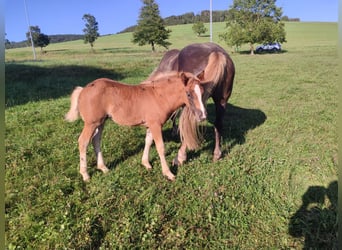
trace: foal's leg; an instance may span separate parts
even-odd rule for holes
[[[146,130],[145,145],[144,150],[142,158],[142,165],[148,170],[150,170],[152,167],[149,161],[149,151],[152,144],[153,143],[153,139],[152,134],[149,128]]]
[[[96,156],[97,160],[97,169],[101,170],[103,173],[107,173],[109,171],[107,167],[105,166],[104,162],[103,157],[100,146],[101,144],[101,139],[102,133],[104,126],[104,124],[101,124],[95,131],[94,137],[93,137],[92,141]]]
[[[175,179],[175,177],[171,172],[166,161],[165,156],[165,151],[164,144],[162,136],[162,130],[161,126],[156,125],[151,127],[150,128],[151,132],[156,145],[157,150],[160,158],[162,169],[162,171],[163,175],[167,177],[170,181],[174,181]]]
[[[87,170],[87,156],[86,158],[87,148],[89,143],[93,135],[96,128],[97,127],[93,124],[87,124],[85,123],[84,127],[79,137],[78,141],[79,145],[80,161],[80,173],[82,176],[84,181],[89,181],[90,178],[88,173]]]

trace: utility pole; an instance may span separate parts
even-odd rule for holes
[[[210,41],[211,43],[213,39],[212,28],[212,0],[210,0]]]
[[[27,9],[26,0],[24,0],[25,11],[26,15],[27,22],[29,30],[30,37],[32,48],[34,60],[36,60],[36,55],[33,41],[31,29],[29,18],[28,12]]]

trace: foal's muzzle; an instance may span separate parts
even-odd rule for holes
[[[199,122],[204,121],[207,117],[207,113],[206,111],[202,112],[201,110],[197,109],[196,108],[195,114],[196,120]]]

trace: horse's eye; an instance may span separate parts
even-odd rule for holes
[[[186,92],[188,98],[192,97],[191,96],[190,92]]]

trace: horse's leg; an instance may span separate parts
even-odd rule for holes
[[[105,166],[104,162],[103,157],[101,150],[101,139],[102,133],[104,126],[104,124],[101,124],[95,131],[95,133],[92,140],[93,145],[96,156],[97,162],[97,169],[101,170],[104,173],[106,173],[110,170]]]
[[[150,128],[159,156],[161,162],[162,170],[163,175],[167,177],[170,181],[174,181],[175,179],[175,177],[171,172],[166,161],[165,156],[165,151],[164,144],[162,136],[162,130],[161,126],[155,125],[153,126],[150,127]]]
[[[84,181],[88,181],[90,179],[89,175],[87,171],[87,156],[86,158],[87,148],[89,143],[93,135],[96,128],[97,127],[93,124],[87,124],[85,123],[84,127],[79,137],[78,141],[79,145],[80,161],[80,173],[82,176]]]
[[[150,170],[152,167],[149,161],[149,154],[150,148],[153,142],[153,139],[152,134],[149,128],[146,130],[145,145],[144,150],[142,158],[142,165],[148,170]]]
[[[186,148],[187,148],[185,143],[182,143],[180,149],[178,151],[177,155],[173,160],[173,165],[178,166],[182,165],[187,158]]]
[[[178,133],[178,127],[176,121],[176,119],[179,113],[180,109],[177,110],[172,114],[170,118],[172,122],[172,136],[176,136]]]
[[[216,116],[214,124],[215,140],[215,146],[213,154],[213,160],[216,161],[220,159],[222,155],[221,148],[221,141],[223,126],[223,120],[225,112],[226,106],[226,101],[222,100],[218,101],[214,100],[216,112]]]

